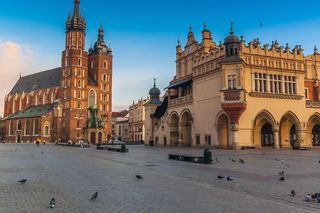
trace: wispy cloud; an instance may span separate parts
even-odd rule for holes
[[[18,79],[22,71],[27,69],[32,66],[30,66],[33,59],[33,53],[32,48],[27,46],[23,46],[17,43],[10,41],[6,41],[4,42],[0,42],[0,69],[1,74],[0,83],[1,87],[0,98],[0,115],[3,115],[4,100],[4,96],[9,93],[15,83]]]

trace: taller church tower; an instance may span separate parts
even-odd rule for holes
[[[72,17],[69,15],[66,22],[66,38],[65,49],[62,54],[61,79],[61,91],[60,96],[63,109],[62,124],[62,139],[66,141],[69,140],[76,141],[84,137],[83,130],[86,124],[88,103],[87,97],[88,97],[87,91],[88,75],[88,60],[87,53],[85,50],[86,22],[84,17],[80,15],[79,8],[80,0],[74,0],[74,9]]]

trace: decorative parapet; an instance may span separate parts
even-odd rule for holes
[[[189,95],[177,98],[170,100],[169,101],[169,107],[178,105],[182,104],[191,103],[193,102],[193,98],[192,94],[190,95]]]
[[[268,93],[264,93],[252,92],[248,94],[252,97],[268,98],[277,99],[284,99],[297,100],[301,100],[303,97],[304,96],[296,95],[278,94]]]
[[[320,101],[318,101],[306,100],[306,108],[320,108]]]
[[[237,103],[246,103],[246,91],[241,89],[234,89],[230,90],[222,90],[221,100],[222,104]]]

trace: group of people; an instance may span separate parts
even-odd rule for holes
[[[308,202],[312,201],[313,200],[317,200],[318,203],[320,203],[320,193],[316,193],[314,194],[309,194],[307,195],[305,200]]]
[[[39,137],[36,139],[36,144],[39,148],[40,142],[41,144],[42,140],[44,145],[47,143],[44,141]]]

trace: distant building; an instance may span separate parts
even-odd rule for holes
[[[144,105],[145,113],[145,120],[144,124],[145,128],[145,140],[146,144],[152,142],[156,144],[158,143],[158,138],[154,137],[154,127],[156,119],[154,119],[157,108],[162,104],[161,98],[160,97],[161,93],[159,89],[157,88],[156,83],[156,79],[154,79],[154,83],[153,87],[149,90],[149,96],[147,101]]]
[[[302,146],[307,147],[320,146],[320,96],[319,92],[320,58],[317,47],[314,49],[314,53],[310,55],[304,55],[300,44],[291,49],[288,45],[282,46],[276,41],[262,46],[258,38],[246,43],[243,37],[238,37],[235,33],[232,25],[229,35],[225,38],[224,43],[217,44],[212,38],[211,32],[207,30],[205,24],[202,34],[202,42],[197,42],[191,28],[188,34],[186,45],[182,48],[179,40],[176,49],[176,74],[166,89],[166,96],[161,106],[159,106],[153,116],[154,122],[154,139],[159,144],[177,146],[211,146],[236,149],[248,146],[258,148],[263,147],[286,148],[294,146]]]
[[[85,49],[86,23],[85,18],[81,16],[79,7],[80,1],[75,0],[73,15],[68,17],[66,23],[66,36],[65,49],[62,53],[61,67],[41,72],[26,76],[20,77],[10,92],[5,98],[4,117],[1,121],[3,127],[4,139],[10,142],[31,142],[40,137],[47,141],[53,141],[58,140],[75,142],[83,138],[92,143],[100,143],[111,138],[112,125],[111,127],[112,116],[111,112],[112,104],[112,65],[113,61],[112,50],[106,44],[104,40],[104,31],[101,26],[98,31],[98,38],[93,47],[90,47],[88,53]]]
[[[133,104],[129,106],[129,139],[131,142],[144,141],[145,141],[145,109],[144,105],[147,101],[147,99],[142,99],[142,98],[137,101],[138,102],[133,101]]]
[[[126,111],[117,112],[113,112],[112,115],[112,138],[116,140],[119,140],[125,142],[129,142],[129,112],[125,110]]]

